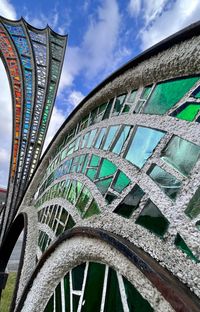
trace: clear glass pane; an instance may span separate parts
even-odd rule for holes
[[[154,129],[141,127],[138,127],[132,139],[132,141],[125,156],[125,158],[133,164],[140,168],[142,168],[145,163],[147,160],[152,154],[152,153],[161,139],[164,135],[164,132],[159,131]]]
[[[179,190],[181,186],[181,181],[180,181],[174,177],[174,176],[167,172],[163,169],[156,165],[148,171],[148,175],[152,178],[161,189],[164,193],[172,199],[175,199]]]
[[[122,131],[119,137],[119,138],[116,143],[112,150],[111,150],[113,153],[120,154],[125,142],[126,141],[130,131],[131,127],[129,126],[125,126]]]
[[[126,95],[127,94],[121,94],[123,95],[119,95],[116,99],[113,110],[112,115],[112,116],[116,116],[119,115],[120,111],[121,112],[123,105]]]
[[[91,131],[90,134],[87,144],[87,148],[89,148],[93,145],[93,141],[97,132],[97,129],[95,129]]]
[[[163,151],[161,155],[162,159],[169,164],[175,168],[181,173],[187,177],[191,170],[194,166],[198,159],[200,155],[200,148],[199,146],[176,136],[173,136],[166,148]]]
[[[110,128],[107,135],[103,148],[103,150],[108,150],[111,144],[114,139],[117,132],[119,128],[119,126],[114,126],[110,127]]]
[[[106,128],[102,128],[99,134],[98,135],[95,145],[96,146],[94,147],[99,149],[103,139],[105,135],[107,129]]]

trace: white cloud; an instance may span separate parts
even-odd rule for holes
[[[86,79],[90,81],[98,75],[98,79],[103,73],[104,77],[113,67],[115,63],[116,49],[121,51],[119,42],[120,40],[120,28],[122,20],[116,0],[104,0],[101,6],[98,7],[94,15],[88,17],[89,21],[89,25],[86,32],[83,37],[83,41],[79,47],[68,45],[66,53],[66,60],[63,67],[59,89],[59,95],[65,87],[72,86],[76,77],[81,73]]]
[[[73,90],[70,94],[68,98],[69,103],[75,108],[81,101],[84,97],[84,95],[79,91]]]
[[[139,33],[139,36],[141,40],[141,46],[142,50],[143,50],[153,45],[163,39],[183,28],[196,21],[200,19],[200,0],[178,0],[174,1],[162,0],[141,0],[135,9],[137,11],[138,17],[143,21],[143,25]],[[129,11],[130,15],[133,15],[133,11],[131,11],[131,8],[134,9],[133,4],[135,1],[130,0],[129,5]]]
[[[16,20],[17,18],[15,9],[12,4],[11,4],[9,0],[0,0],[0,15],[6,18]]]
[[[141,7],[142,1],[140,0],[130,0],[128,7],[128,10],[131,16],[137,16],[139,14]]]
[[[65,120],[65,116],[64,112],[60,109],[58,109],[55,105],[54,107],[51,119],[48,130],[45,142],[43,149],[43,153],[44,152],[48,145],[50,143],[54,136],[57,131],[60,127],[64,121]]]

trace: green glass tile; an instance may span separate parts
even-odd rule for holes
[[[101,178],[106,176],[111,175],[115,173],[117,169],[116,165],[114,164],[110,161],[106,159],[103,159],[98,176],[98,178]]]
[[[131,191],[126,195],[122,202],[118,205],[114,211],[116,213],[126,218],[130,218],[131,214],[132,216],[133,211],[137,209],[142,198],[144,194],[144,191],[137,185],[135,185]]]
[[[129,185],[131,181],[124,173],[119,170],[116,176],[112,185],[112,187],[115,191],[120,193]]]
[[[124,145],[124,143],[125,143],[130,132],[131,126],[125,126],[122,131],[117,141],[114,146],[111,150],[113,153],[120,154]]]
[[[184,252],[186,255],[187,253],[187,256],[196,262],[196,263],[200,261],[194,256],[192,252],[183,239],[179,234],[180,233],[177,233],[174,243],[176,246],[178,248]]]
[[[99,134],[98,135],[98,136],[95,143],[95,148],[99,149],[101,145],[103,139],[106,133],[106,128],[102,128]]]
[[[92,155],[90,162],[90,166],[93,167],[94,167],[98,166],[100,158],[100,157],[96,155]]]
[[[85,263],[81,263],[83,264],[79,265],[72,270],[72,286],[73,290],[82,290],[83,282],[85,267]]]
[[[132,311],[137,312],[153,312],[154,310],[146,299],[144,299],[134,286],[125,278],[123,276],[123,280],[126,294],[127,298],[127,301],[129,309],[130,312]]]
[[[107,105],[107,107],[103,116],[103,120],[106,119],[110,118],[109,117],[113,102],[114,99],[111,99]]]
[[[200,104],[188,104],[188,106],[179,113],[175,115],[175,114],[172,115],[180,119],[189,121],[193,121],[198,113],[200,109]]]
[[[92,216],[92,215],[99,214],[100,212],[99,206],[98,205],[94,199],[85,213],[83,218],[88,218]]]
[[[119,128],[119,126],[111,126],[108,132],[103,148],[103,150],[108,150],[111,144],[114,139],[117,132]]]
[[[68,213],[63,207],[60,219],[61,222],[65,223],[68,216]]]
[[[135,100],[137,92],[137,90],[133,90],[130,94],[127,100],[129,102],[133,103]]]
[[[128,113],[130,110],[130,105],[126,104],[125,105],[123,109],[122,113]]]
[[[69,272],[64,278],[64,288],[65,304],[65,312],[70,312],[70,291],[69,276]]]
[[[195,224],[195,225],[199,231],[200,229],[200,220],[198,220]]]
[[[61,294],[61,287],[60,282],[56,288],[55,292],[56,304],[56,309],[54,310],[58,311],[62,311],[62,307]]]
[[[112,116],[116,116],[120,114],[118,113],[120,113],[123,106],[124,101],[126,96],[126,94],[121,94],[123,95],[119,95],[116,99],[113,110],[112,115]]]
[[[162,151],[161,156],[163,160],[172,166],[185,176],[188,176],[192,168],[193,168],[197,161],[200,155],[200,148],[199,146],[176,136],[173,136],[166,148]]]
[[[89,162],[89,158],[88,153],[86,156],[85,154],[85,159],[81,170],[82,174],[83,172],[84,174],[87,167]]]
[[[174,176],[167,172],[163,169],[156,165],[149,169],[148,174],[152,179],[161,189],[164,193],[172,199],[175,199],[179,190],[181,186],[181,181],[180,181],[174,177]]]
[[[148,100],[147,99],[151,91],[152,87],[153,86],[148,86],[146,87],[145,87],[140,98],[144,100]]]
[[[46,307],[45,308],[44,312],[54,312],[54,294],[50,299]],[[67,310],[66,312],[68,312]]]
[[[106,178],[108,179],[101,180],[97,182],[95,182],[96,185],[102,195],[103,195],[107,192],[108,188],[110,185],[112,181],[112,178]]]
[[[83,301],[85,302],[83,306],[82,307],[81,312],[93,312],[100,311],[102,296],[103,287],[105,270],[105,265],[98,263],[89,263],[89,265],[87,277],[84,294]]]
[[[91,195],[89,191],[88,191],[85,187],[82,191],[80,196],[76,205],[77,208],[81,213],[82,214],[85,208],[91,197]]]
[[[190,217],[192,219],[196,217],[200,214],[200,189],[199,187],[190,201],[185,211],[186,215]]]
[[[145,163],[147,160],[151,155],[161,139],[164,135],[164,132],[159,131],[154,129],[142,127],[138,127],[132,139],[131,143],[125,156],[125,158],[133,164],[140,168],[142,168]]]
[[[117,196],[110,192],[108,192],[105,197],[106,200],[108,204],[111,204],[113,200],[114,200],[118,197]]]
[[[75,204],[77,198],[81,190],[82,185],[79,181],[78,184],[76,181],[72,181],[71,186],[69,192],[67,196],[68,201],[69,201],[73,204]]]
[[[79,299],[80,301],[80,296],[78,295],[73,294],[73,312],[77,312],[78,311]],[[60,309],[59,312],[61,311]]]
[[[96,168],[90,168],[87,170],[87,174],[86,174],[88,178],[92,181],[94,181],[96,176],[97,170]]]
[[[155,204],[150,200],[149,200],[136,220],[136,224],[138,224],[144,227],[152,232],[157,235],[161,237],[165,234],[169,225],[169,222],[164,216]]]
[[[105,303],[104,311],[113,312],[124,312],[122,304],[120,291],[119,288],[118,281],[116,273],[113,269],[109,268],[108,276],[107,287]]]
[[[61,233],[62,235],[62,233],[64,230],[64,226],[60,224],[59,223],[56,231],[56,236],[59,236]]]
[[[75,222],[71,216],[70,214],[67,222],[67,223],[65,227],[65,230],[67,230],[71,228],[75,225]]]
[[[91,131],[90,134],[87,144],[87,148],[90,148],[93,144],[94,139],[97,132],[97,129],[95,129]]]
[[[150,97],[144,110],[145,113],[150,114],[156,114],[161,115],[165,113],[177,103],[191,88],[197,81],[200,78],[196,77],[189,77],[191,78],[178,79],[171,81],[160,83],[156,86]]]

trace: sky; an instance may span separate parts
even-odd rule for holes
[[[22,16],[32,25],[39,28],[43,28],[48,24],[55,31],[61,34],[68,34],[68,41],[64,64],[57,96],[45,144],[45,148],[68,115],[91,90],[115,70],[140,53],[166,37],[200,19],[200,0],[39,0],[0,0],[0,15],[13,20],[18,19]],[[0,119],[0,186],[6,187],[9,169],[9,159],[11,142],[12,122],[12,115],[10,91],[5,70],[0,59],[0,104],[1,108]]]

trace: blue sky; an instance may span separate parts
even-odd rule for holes
[[[33,1],[11,0],[0,0],[0,15],[12,19],[17,19],[22,16],[32,25],[39,28],[44,28],[47,23],[57,32],[69,35],[67,50],[56,103],[46,141],[46,147],[56,131],[68,115],[81,100],[86,95],[100,82],[119,67],[138,54],[155,43],[188,25],[200,19],[200,0],[88,0],[37,0]],[[0,63],[1,75],[0,83],[1,93],[0,105],[5,108],[1,113],[0,134],[0,186],[6,186],[8,170],[12,122],[10,92],[3,66]]]

